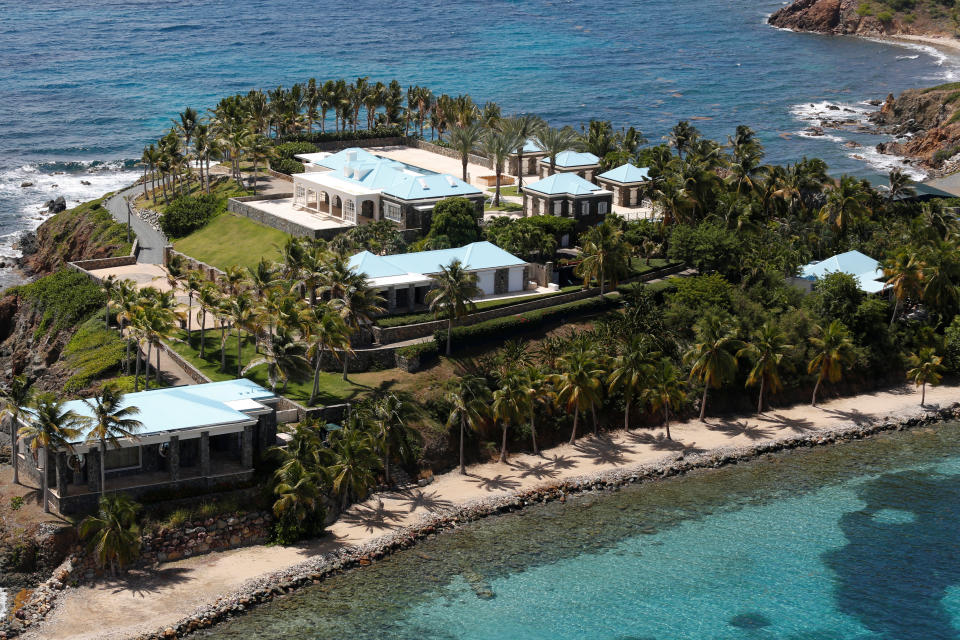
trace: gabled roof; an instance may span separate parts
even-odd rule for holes
[[[602,178],[624,184],[641,182],[649,179],[649,169],[645,167],[640,168],[628,163],[598,175],[597,178]]]
[[[431,198],[443,198],[457,196],[479,195],[483,193],[477,188],[449,174],[436,174],[420,176],[415,176],[408,173],[402,173],[394,178],[388,186],[383,186],[383,193],[407,200],[413,200]]]
[[[363,251],[351,257],[349,263],[351,268],[371,279],[390,277],[406,274],[425,274],[438,273],[457,258],[466,270],[471,271],[525,265],[524,261],[487,241],[480,241],[456,248],[383,256],[376,256],[367,251]]]
[[[153,390],[124,394],[121,407],[133,406],[139,408],[139,413],[131,417],[141,422],[144,427],[135,433],[140,436],[172,431],[229,424],[250,421],[251,417],[230,405],[242,406],[237,401],[266,400],[274,398],[274,393],[247,379],[242,379]],[[63,404],[65,410],[72,410],[80,416],[89,417],[93,415],[90,406],[82,400],[73,400]],[[84,440],[82,435],[76,442]]]
[[[532,190],[547,195],[557,195],[568,194],[573,196],[590,194],[604,189],[584,179],[573,173],[557,173],[533,183],[524,185],[524,190]]]
[[[595,165],[599,163],[599,158],[594,154],[587,152],[568,151],[557,154],[555,161],[556,166],[565,168]],[[549,164],[549,156],[541,159],[542,162]]]
[[[808,264],[800,268],[800,277],[809,280],[818,280],[831,273],[844,273],[854,276],[857,280],[860,288],[869,293],[875,293],[883,290],[886,285],[882,282],[883,272],[879,267],[879,262],[855,250],[833,256],[822,261]]]

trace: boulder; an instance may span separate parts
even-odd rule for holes
[[[20,185],[21,188],[25,188],[34,186],[34,183],[30,181],[22,181]]]

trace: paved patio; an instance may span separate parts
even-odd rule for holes
[[[274,200],[248,201],[245,204],[262,212],[306,227],[313,231],[333,229],[347,229],[357,225],[326,214],[309,211],[293,204],[293,197]]]

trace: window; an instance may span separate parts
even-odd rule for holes
[[[598,204],[597,211],[598,215],[605,215],[607,212],[608,203],[604,201],[600,201],[602,202],[598,202]]]
[[[583,201],[581,204],[581,215],[588,215],[590,212],[590,205],[589,201]]]
[[[345,200],[343,203],[343,220],[351,222],[355,222],[356,220],[355,202],[352,200]]]
[[[302,202],[305,197],[305,189],[301,184],[297,184],[295,189],[296,191],[295,202]]]
[[[140,446],[117,449],[108,448],[104,459],[106,470],[112,470],[132,468],[136,468],[141,466],[140,455]]]
[[[553,205],[553,215],[558,216],[562,215],[562,201],[556,201]]]
[[[400,206],[396,204],[385,202],[384,205],[384,218],[397,223],[402,223],[402,215]]]

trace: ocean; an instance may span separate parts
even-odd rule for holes
[[[876,178],[897,162],[872,150],[876,136],[847,134],[808,138],[801,133],[815,117],[838,114],[831,106],[851,109],[840,113],[862,116],[865,100],[958,77],[960,62],[929,47],[785,32],[765,25],[765,17],[782,4],[775,0],[731,0],[715,5],[696,0],[611,1],[601,4],[559,0],[494,0],[482,3],[433,0],[385,5],[371,0],[344,3],[291,0],[207,1],[57,0],[35,3],[0,1],[0,88],[0,258],[16,254],[10,246],[17,235],[45,219],[41,204],[62,194],[72,205],[130,183],[140,170],[134,166],[145,144],[155,139],[187,105],[204,112],[225,95],[308,80],[368,75],[372,79],[430,86],[437,94],[468,92],[479,102],[496,100],[506,113],[536,112],[555,125],[579,125],[592,118],[610,119],[616,126],[637,126],[655,143],[680,119],[690,119],[708,136],[723,140],[742,122],[759,131],[771,162],[792,162],[804,156],[823,156],[835,174],[847,172]]]
[[[956,640],[960,634],[960,424],[954,423],[825,447],[767,456],[762,460],[603,494],[589,494],[466,525],[361,569],[334,577],[198,634],[203,640],[262,639],[314,640],[318,638],[469,640],[576,640]]]

